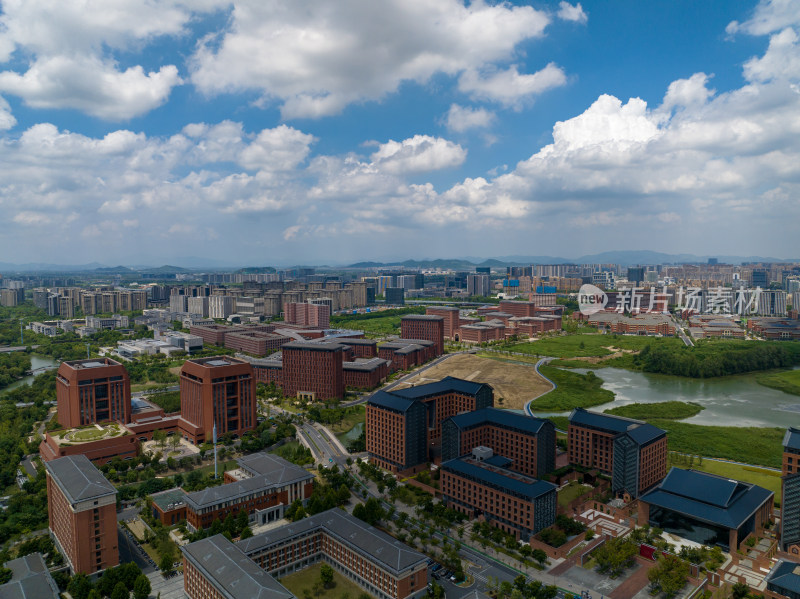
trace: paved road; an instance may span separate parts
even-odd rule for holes
[[[524,407],[525,411],[529,416],[533,417],[534,415],[531,404],[534,400],[556,389],[557,385],[551,380],[542,374],[539,369],[539,367],[548,363],[555,358],[549,357],[544,357],[537,362],[534,367],[537,374],[546,381],[551,384],[552,388],[527,402]]]
[[[118,542],[120,563],[135,562],[142,570],[144,574],[148,575],[158,570],[151,564],[147,555],[133,539],[129,535],[128,531],[120,526],[118,526]]]

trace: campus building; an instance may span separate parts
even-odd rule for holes
[[[417,551],[338,508],[332,509],[236,543],[236,547],[271,576],[279,578],[319,562],[323,561],[379,599],[400,599],[420,597],[427,591],[427,557]]]
[[[185,438],[198,445],[211,440],[215,423],[218,437],[228,433],[239,436],[256,426],[256,402],[255,391],[256,383],[251,366],[248,362],[227,356],[210,357],[186,360],[181,369],[180,376],[181,417],[178,425]]]
[[[463,413],[450,418],[442,423],[442,458],[443,462],[471,453],[475,447],[487,447],[512,461],[509,468],[535,478],[539,478],[555,469],[556,438],[554,424],[548,420],[525,416],[496,408],[488,407],[476,411]]]
[[[56,376],[57,419],[60,425],[66,428],[78,427],[98,422],[114,421],[124,423],[129,421],[131,413],[131,401],[130,380],[127,372],[120,362],[107,358],[95,358],[62,362]]]
[[[118,423],[106,423],[102,425],[95,425],[87,428],[67,429],[46,432],[39,446],[39,451],[42,461],[46,462],[67,456],[84,455],[95,464],[102,465],[111,461],[116,457],[123,459],[131,459],[137,456],[139,448],[139,440],[128,427]]]
[[[774,493],[759,486],[693,470],[684,470],[673,467],[661,483],[639,498],[638,525],[649,524],[671,534],[711,547],[717,545],[727,552],[735,552],[750,533],[762,536],[765,524],[771,519],[774,500]]]
[[[286,323],[301,326],[305,326],[322,329],[326,329],[330,328],[330,323],[331,309],[330,305],[309,302],[307,303],[287,303],[285,307],[284,319]]]
[[[666,474],[667,452],[667,442],[666,431],[641,421],[575,408],[569,416],[568,441],[568,453],[570,463],[597,469],[612,476],[612,491],[619,497],[634,499],[663,479]]]
[[[390,363],[390,372],[400,370],[410,370],[436,357],[436,350],[435,343],[431,341],[422,339],[399,339],[383,343],[377,348],[378,356]]]
[[[258,356],[266,356],[279,350],[281,346],[291,341],[292,337],[261,331],[256,331],[249,330],[225,334],[224,343],[226,348]]]
[[[428,315],[439,316],[443,318],[443,333],[444,337],[453,341],[460,325],[460,311],[457,307],[439,306],[426,307],[426,314]]]
[[[292,502],[299,499],[305,504],[313,490],[314,475],[282,458],[264,452],[260,452],[237,459],[238,468],[224,473],[225,484],[190,493],[178,492],[171,490],[153,495],[151,508],[154,517],[167,526],[185,519],[190,529],[197,530],[209,527],[215,519],[223,520],[230,514],[236,516],[244,510],[253,524],[264,524],[282,519],[285,511]]]
[[[444,318],[440,316],[425,314],[404,315],[401,319],[401,337],[404,339],[416,339],[432,341],[435,345],[435,357],[444,354]]]
[[[398,390],[376,392],[368,401],[366,409],[366,447],[372,462],[385,469],[395,473],[414,472],[423,468],[428,462],[439,461],[441,452],[442,423],[449,418],[458,414],[494,406],[493,388],[486,384],[447,377],[441,381]]]
[[[800,557],[800,429],[791,427],[785,433],[783,442],[782,479],[781,522],[780,539],[781,548],[788,553]]]
[[[282,346],[283,374],[283,392],[288,397],[305,397],[314,400],[343,399],[345,391],[344,378],[342,367],[344,360],[344,347],[341,343],[294,341]]]
[[[770,571],[765,580],[766,585],[763,596],[767,599],[800,599],[800,564],[786,560],[780,559],[775,564]]]
[[[59,599],[60,593],[57,585],[50,574],[41,553],[36,552],[4,563],[3,567],[11,570],[12,576],[8,582],[0,586],[0,599]]]
[[[73,573],[93,574],[119,564],[116,510],[116,490],[97,468],[83,455],[59,458],[45,463],[47,479],[48,510],[50,533]]]
[[[471,454],[442,463],[440,482],[444,501],[447,506],[466,514],[471,518],[483,518],[491,524],[524,541],[555,522],[557,507],[557,485],[530,477],[509,469],[513,460],[494,453],[489,447],[475,447]]]
[[[389,373],[389,362],[377,357],[372,358],[360,358],[353,361],[344,362],[342,367],[345,387],[349,388],[367,390],[376,388],[386,379]]]

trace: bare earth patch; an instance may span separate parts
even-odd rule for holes
[[[583,357],[574,357],[568,358],[569,360],[584,361],[591,364],[594,364],[615,358],[621,357],[627,354],[634,354],[639,352],[637,350],[621,349],[612,346],[603,347],[614,353],[600,357],[595,356]]]
[[[398,388],[438,381],[448,376],[490,384],[495,391],[495,407],[522,409],[526,402],[550,390],[552,385],[538,375],[532,365],[528,366],[500,361],[468,354],[453,355],[436,366],[409,380]],[[504,398],[502,405],[497,401],[498,396]]]

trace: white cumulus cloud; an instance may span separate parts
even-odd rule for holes
[[[486,128],[492,125],[496,119],[496,114],[483,108],[473,108],[452,104],[449,109],[445,119],[445,124],[450,131],[461,132],[476,128]]]
[[[587,23],[588,18],[580,3],[574,5],[562,0],[559,5],[559,9],[556,15],[562,20],[581,23]]]
[[[436,138],[425,135],[416,135],[400,142],[392,140],[380,145],[378,150],[372,154],[373,163],[381,170],[388,173],[395,174],[423,172],[450,168],[460,165],[465,160],[467,152],[461,146],[443,138]]]
[[[461,91],[470,95],[474,98],[498,102],[506,106],[518,106],[525,101],[551,89],[565,85],[567,81],[564,71],[554,63],[550,63],[544,68],[532,74],[519,74],[516,64],[504,70],[485,73],[479,73],[473,70],[466,71],[459,79],[458,86]]]

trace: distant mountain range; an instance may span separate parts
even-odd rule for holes
[[[316,266],[322,268],[374,269],[395,267],[470,270],[479,267],[501,267],[536,264],[618,264],[626,266],[633,265],[707,263],[709,258],[717,258],[720,263],[739,264],[746,262],[800,262],[798,258],[788,259],[760,256],[751,256],[672,254],[643,250],[611,251],[571,258],[548,256],[509,255],[486,259],[477,257],[380,262],[376,261],[365,261],[347,265]],[[28,263],[20,264],[0,262],[0,273],[17,272],[46,272],[50,273],[95,272],[99,274],[170,274],[204,270],[225,270],[246,273],[264,273],[275,272],[275,268],[270,266],[245,266],[215,259],[205,259],[197,257],[175,258],[176,265],[165,265],[157,267],[143,265],[109,266],[95,262],[77,265],[42,263]]]

